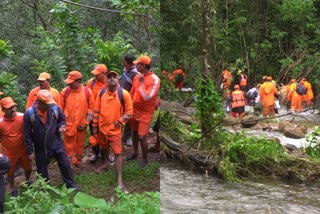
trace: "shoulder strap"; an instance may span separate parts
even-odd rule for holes
[[[118,96],[121,104],[121,108],[122,106],[124,110],[124,103],[123,92],[123,88],[119,86],[118,87]],[[107,87],[103,87],[105,88],[102,88],[99,94],[100,98],[101,100],[101,98],[106,91],[107,89]]]
[[[69,95],[71,91],[71,88],[68,86],[66,89],[64,96],[64,102],[66,102],[66,99]],[[85,93],[88,104],[89,104],[89,90],[87,86],[84,86]]]
[[[52,108],[54,111],[55,116],[58,121],[59,118],[59,112],[57,104],[56,106],[55,104]]]
[[[32,107],[31,106],[28,110],[29,115],[30,117],[30,121],[32,125],[33,126],[34,126],[35,118],[35,116],[34,111]],[[54,112],[55,116],[58,121],[59,118],[59,112],[57,104],[56,106],[55,104],[52,108]]]
[[[118,95],[121,105],[124,106],[124,104],[123,91],[122,87],[118,86]]]
[[[130,85],[132,85],[132,80],[127,74],[125,70],[123,73],[123,76]]]
[[[96,78],[93,78],[93,81],[92,79],[90,87],[92,90],[96,82]]]
[[[101,100],[101,98],[107,89],[107,87],[105,87],[101,89],[99,94],[100,98]]]
[[[32,127],[34,125],[35,117],[34,112],[32,107],[29,107],[28,111],[30,120]]]

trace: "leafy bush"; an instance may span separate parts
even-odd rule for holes
[[[23,183],[23,190],[16,198],[12,197],[6,203],[5,210],[8,214],[13,213],[17,214],[32,213],[104,213],[160,213],[160,192],[145,192],[141,194],[136,193],[130,194],[127,192],[122,192],[118,186],[115,190],[118,198],[117,202],[113,197],[108,203],[103,199],[96,198],[82,192],[77,192],[75,195],[75,189],[67,189],[64,184],[60,189],[49,185],[44,179],[39,176],[38,177],[37,181],[30,187]]]
[[[252,172],[257,172],[259,171],[264,172],[266,168],[273,165],[278,163],[278,159],[284,155],[284,149],[281,144],[276,143],[270,139],[266,139],[262,137],[246,137],[244,133],[241,135],[235,135],[232,141],[228,141],[223,145],[220,146],[224,154],[222,160],[219,165],[219,170],[223,177],[230,180],[236,180],[238,176],[247,176]]]
[[[319,139],[320,133],[320,127],[315,125],[314,130],[312,133],[307,134],[306,139],[307,142],[309,142],[309,144],[306,148],[306,153],[311,157],[315,158],[320,159],[320,149],[319,145],[320,141]]]

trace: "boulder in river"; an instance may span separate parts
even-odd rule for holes
[[[247,115],[249,116],[245,116],[241,119],[240,123],[241,122],[242,127],[247,128],[249,128],[257,124],[258,122],[257,117],[253,115]]]

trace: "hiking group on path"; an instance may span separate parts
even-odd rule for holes
[[[15,197],[19,194],[14,183],[14,174],[17,164],[25,170],[25,178],[28,185],[32,185],[30,178],[32,170],[32,164],[35,160],[37,173],[50,183],[48,168],[51,159],[56,158],[63,180],[68,188],[73,188],[80,190],[73,177],[72,167],[79,167],[82,163],[87,130],[88,125],[90,130],[89,142],[93,152],[88,161],[94,162],[100,157],[108,164],[114,161],[118,172],[118,185],[124,192],[126,188],[122,181],[122,164],[121,153],[123,144],[134,147],[131,153],[127,156],[126,161],[137,159],[139,155],[139,143],[142,151],[142,160],[138,163],[142,169],[148,166],[148,151],[160,152],[160,143],[158,135],[156,146],[148,150],[147,134],[151,131],[159,132],[160,116],[158,109],[160,100],[158,96],[160,85],[160,78],[151,70],[152,62],[149,56],[141,56],[135,62],[132,54],[126,54],[123,60],[124,69],[119,80],[119,74],[114,71],[108,71],[107,66],[99,63],[91,72],[94,76],[83,86],[82,81],[82,74],[78,71],[71,71],[64,81],[67,86],[60,93],[50,86],[51,75],[46,72],[41,73],[38,78],[39,86],[31,90],[27,99],[25,113],[16,112],[16,104],[12,97],[3,97],[0,102],[0,143],[1,147],[0,160],[0,213],[3,213],[5,188],[4,176],[7,172],[11,195]],[[153,119],[156,118],[156,125],[152,128]],[[4,94],[0,90],[0,95]]]

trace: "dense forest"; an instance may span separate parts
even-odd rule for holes
[[[178,1],[160,0],[161,26],[161,43],[160,47],[162,68],[171,70],[180,65],[184,66],[188,75],[187,79],[189,86],[193,85],[194,79],[207,70],[210,77],[217,85],[220,79],[218,78],[223,68],[227,66],[235,75],[236,69],[243,69],[248,75],[250,85],[261,82],[262,76],[271,75],[279,83],[287,84],[292,77],[298,79],[306,75],[318,92],[319,82],[318,77],[320,73],[319,58],[319,48],[320,0],[263,0],[259,1],[245,0],[226,0]],[[203,66],[206,59],[208,68]]]

